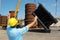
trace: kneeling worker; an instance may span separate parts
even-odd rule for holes
[[[37,16],[35,16],[34,19],[34,21],[26,26],[22,28],[16,28],[16,26],[18,22],[18,20],[14,18],[11,18],[8,20],[7,31],[8,36],[9,40],[23,40],[23,36],[27,31],[28,33],[29,28],[33,26],[36,22],[37,20]]]

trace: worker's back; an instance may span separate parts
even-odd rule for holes
[[[23,34],[27,32],[28,31],[28,27],[27,26],[22,28],[12,28],[9,26],[7,26],[7,32],[9,39],[10,40],[23,40]]]

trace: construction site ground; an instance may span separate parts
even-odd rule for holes
[[[25,34],[24,36],[24,40],[60,40],[60,30],[59,32],[60,28],[58,27],[56,28],[51,28],[51,33],[47,33],[39,32],[39,29],[37,33],[37,31],[33,31],[33,29],[30,33],[30,31]],[[0,40],[8,40],[8,39],[7,35],[6,30],[4,30],[0,29]]]

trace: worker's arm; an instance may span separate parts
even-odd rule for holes
[[[21,34],[23,34],[27,32],[28,32],[29,28],[33,26],[36,22],[37,20],[37,16],[35,16],[34,21],[26,26],[22,28],[18,28],[17,31],[18,32]]]
[[[26,26],[28,26],[28,28],[29,28],[33,26],[36,22],[37,20],[37,16],[35,16],[34,21]]]

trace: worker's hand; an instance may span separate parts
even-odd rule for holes
[[[38,18],[39,17],[35,16],[34,21],[36,22]]]

